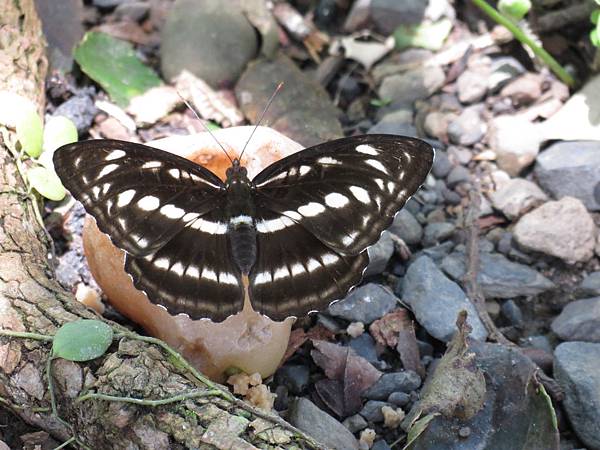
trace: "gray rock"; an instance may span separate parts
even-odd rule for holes
[[[554,319],[551,325],[552,331],[558,335],[562,340],[569,341],[580,341],[600,343],[600,297],[592,297],[594,298],[583,299],[570,302],[563,309],[559,316]]]
[[[370,13],[371,19],[379,31],[387,35],[392,33],[399,25],[417,24],[423,18],[427,4],[426,2],[421,2],[410,0],[372,0],[370,3]]]
[[[503,56],[492,60],[491,69],[491,73],[488,79],[488,87],[491,93],[495,93],[497,92],[510,81],[519,75],[525,72],[525,69],[519,61],[512,57],[508,56]]]
[[[85,134],[89,129],[98,111],[91,96],[87,94],[80,95],[75,95],[60,105],[53,114],[53,116],[64,116],[71,120],[75,125],[79,134]]]
[[[584,278],[579,286],[576,293],[580,296],[600,296],[600,271],[591,273]]]
[[[384,232],[377,243],[367,249],[369,258],[369,263],[365,271],[364,276],[368,276],[380,274],[384,271],[394,251],[394,244],[388,232]]]
[[[450,122],[456,119],[457,115],[455,112],[449,111],[448,112],[435,110],[428,113],[425,118],[423,124],[424,131],[430,136],[440,140],[447,140],[447,129]]]
[[[540,74],[528,72],[512,80],[501,89],[500,96],[510,98],[513,104],[518,105],[525,105],[530,104],[537,100],[542,95],[542,84],[544,81],[544,76]]]
[[[275,376],[278,384],[286,386],[291,394],[297,395],[301,394],[308,384],[310,375],[310,371],[308,366],[300,364],[285,364],[280,368],[278,369]]]
[[[496,161],[500,169],[505,171],[512,176],[516,176],[524,169],[534,162],[538,153],[541,139],[539,130],[533,126],[531,122],[521,115],[514,116],[510,115],[502,115],[492,119],[490,127],[490,146],[495,152],[497,157]]]
[[[384,418],[381,408],[385,406],[390,406],[387,402],[374,400],[368,400],[365,404],[359,414],[364,417],[368,421],[374,423],[383,422]]]
[[[455,243],[451,241],[445,241],[443,243],[423,249],[414,256],[418,257],[424,255],[430,258],[437,264],[441,262],[453,249],[455,245]]]
[[[478,275],[478,281],[486,298],[504,298],[508,299],[520,296],[533,296],[554,288],[556,285],[538,272],[525,265],[513,262],[500,254],[494,253],[480,252],[480,267]],[[456,251],[444,258],[441,265],[443,271],[456,281],[461,281],[466,272],[466,260],[464,251]]]
[[[379,440],[375,442],[371,448],[371,450],[392,450],[385,440]]]
[[[148,2],[140,1],[130,1],[121,4],[115,9],[114,14],[116,21],[122,20],[126,20],[134,22],[140,22],[147,17],[150,11],[150,5]]]
[[[535,168],[535,173],[541,186],[556,198],[561,198],[567,196],[575,197],[581,200],[589,211],[600,211],[600,196],[594,193],[600,188],[600,140],[598,141],[566,141],[558,142],[552,145],[538,156]]]
[[[412,120],[412,115],[409,122],[408,120],[407,122],[406,111],[401,109],[387,114],[386,114],[372,127],[368,130],[367,134],[393,134],[406,136],[417,137],[417,131],[415,127],[411,122]]]
[[[466,310],[468,314],[468,322],[472,328],[471,338],[483,340],[488,336],[479,318],[475,308],[458,285],[446,277],[430,258],[426,256],[419,256],[409,267],[403,281],[402,290],[403,294],[402,299],[409,304],[416,317],[417,321],[426,329],[429,334],[439,340],[447,342],[451,339],[456,330],[455,324],[457,315],[461,310]]]
[[[370,364],[378,365],[379,360],[376,347],[376,343],[369,333],[365,332],[359,336],[350,340],[348,346],[352,348],[358,355],[366,359]]]
[[[427,66],[407,71],[401,74],[390,75],[384,78],[378,90],[378,94],[380,98],[392,101],[395,105],[407,105],[411,106],[416,100],[425,99],[440,88],[444,84],[445,78],[445,74],[442,68],[438,66]]]
[[[448,124],[448,136],[451,142],[460,145],[470,146],[480,141],[487,131],[487,126],[481,117],[481,105],[475,105],[464,109],[459,116],[453,121]]]
[[[248,62],[255,57],[258,51],[257,33],[240,8],[223,8],[223,3],[219,0],[177,0],[169,11],[163,30],[160,50],[162,71],[166,79],[171,80],[186,69],[214,87],[234,84]]]
[[[453,188],[460,183],[466,182],[470,181],[470,173],[468,169],[463,166],[456,166],[451,169],[446,179],[448,187],[452,189]]]
[[[399,304],[399,299],[388,290],[381,285],[373,283],[369,283],[355,289],[344,299],[331,305],[328,310],[329,314],[335,317],[339,317],[352,322],[361,322],[365,324],[369,324],[391,311],[397,308]]]
[[[342,422],[345,427],[352,433],[355,433],[364,429],[368,426],[367,422],[360,414],[356,414],[349,417]]]
[[[373,386],[363,393],[363,397],[372,400],[386,400],[393,392],[401,392],[408,393],[417,389],[421,384],[421,380],[418,374],[412,371],[405,371],[401,372],[386,373],[381,376]]]
[[[467,165],[472,159],[473,155],[470,149],[463,147],[452,145],[450,145],[447,149],[448,156],[451,161],[455,163],[463,165]]]
[[[444,178],[449,174],[453,167],[452,163],[445,152],[441,151],[437,151],[435,157],[433,164],[432,172],[435,177],[440,179]]]
[[[392,233],[401,238],[407,245],[414,245],[421,242],[423,235],[423,228],[411,213],[406,208],[399,211],[396,215],[392,224],[388,230]]]
[[[436,222],[427,224],[424,231],[423,244],[425,247],[429,247],[446,240],[450,238],[454,233],[456,229],[455,225],[451,223],[447,222]]]
[[[309,400],[305,398],[297,398],[290,406],[288,416],[288,420],[291,424],[315,438],[317,441],[336,450],[358,450],[359,447],[358,442],[351,432],[338,421],[320,409]]]
[[[505,302],[501,305],[501,310],[505,318],[509,321],[511,325],[516,326],[521,326],[523,323],[523,315],[521,310],[514,300],[510,299]]]
[[[600,434],[597,429],[600,422],[600,344],[580,342],[565,342],[556,347],[555,354],[554,375],[564,390],[565,394],[563,405],[575,432],[581,441],[590,449],[600,449]]]
[[[387,402],[401,407],[405,406],[409,403],[411,398],[409,394],[405,392],[392,392],[387,399]]]
[[[572,197],[565,197],[560,200],[548,202],[523,216],[514,228],[514,238],[521,248],[527,251],[534,251],[560,258],[570,263],[589,260],[593,256],[597,231],[593,220],[581,201]]]
[[[458,98],[462,103],[466,103],[468,104],[477,102],[483,99],[487,92],[489,75],[489,70],[483,70],[483,68],[476,68],[479,70],[467,69],[456,79],[457,93]]]
[[[514,178],[501,185],[499,189],[491,194],[490,198],[494,207],[502,212],[508,219],[513,219],[518,217],[548,200],[547,195],[534,183],[524,179],[518,178]]]

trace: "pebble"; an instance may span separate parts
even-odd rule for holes
[[[381,409],[385,406],[390,406],[387,402],[374,400],[368,400],[363,407],[359,414],[364,417],[368,421],[374,423],[383,422],[384,418],[383,414]]]
[[[392,34],[397,27],[401,25],[414,24],[419,24],[425,13],[427,4],[422,2],[412,1],[382,0],[373,0],[369,2],[370,8],[370,17],[378,31],[386,35]]]
[[[162,33],[160,51],[162,72],[167,80],[171,80],[186,69],[213,87],[220,87],[234,84],[250,60],[254,58],[258,51],[257,33],[240,8],[223,8],[221,0],[179,0],[170,8]]]
[[[540,142],[542,138],[539,131],[524,117],[520,115],[515,116],[509,115],[500,115],[492,119],[490,123],[490,146],[496,154],[496,161],[499,168],[505,171],[512,176],[517,176],[524,169],[533,163],[538,155]]]
[[[286,386],[289,392],[295,395],[300,395],[308,385],[310,376],[310,371],[308,366],[299,364],[285,364],[278,369],[275,376],[277,384]]]
[[[490,92],[495,94],[497,92],[510,81],[519,75],[524,73],[525,69],[521,63],[515,58],[508,56],[501,56],[492,60],[491,67],[491,73],[488,79],[488,87]]]
[[[89,130],[98,111],[91,96],[86,94],[73,96],[63,103],[54,111],[53,116],[64,116],[71,120],[75,125],[79,135],[83,135]]]
[[[128,1],[119,5],[118,5],[114,12],[114,16],[116,21],[120,21],[122,20],[134,22],[141,22],[147,17],[150,12],[150,5],[148,2],[140,1]]]
[[[361,322],[367,325],[380,318],[389,312],[397,308],[399,304],[399,299],[388,290],[381,285],[373,283],[369,283],[355,289],[344,299],[329,306],[328,311],[331,316],[342,318],[351,322]]]
[[[455,120],[449,123],[448,128],[448,136],[451,142],[455,144],[467,146],[473,145],[481,140],[487,131],[487,126],[481,117],[481,105],[476,105],[465,108]]]
[[[553,283],[531,267],[508,260],[505,256],[497,253],[480,252],[480,266],[478,276],[478,281],[485,297],[490,298],[502,298],[509,299],[520,296],[532,296],[556,288]],[[466,259],[464,251],[456,251],[444,258],[440,266],[444,272],[457,281],[461,281],[466,272]]]
[[[372,400],[386,400],[393,392],[403,392],[408,393],[417,389],[421,384],[421,380],[418,374],[412,371],[405,371],[401,372],[384,373],[368,390],[363,393],[363,397]]]
[[[392,233],[400,238],[408,245],[414,245],[421,242],[423,235],[423,228],[411,212],[410,213],[406,207],[397,213],[392,224],[388,230]]]
[[[490,199],[494,208],[501,211],[507,218],[512,219],[518,218],[523,214],[548,200],[547,195],[533,182],[520,178],[514,178],[501,185],[499,189],[494,192],[490,195]]]
[[[454,167],[453,167],[446,177],[447,186],[451,189],[457,185],[464,182],[469,182],[471,178],[470,171],[464,166],[459,165]]]
[[[342,423],[350,432],[355,433],[364,429],[368,426],[367,421],[359,414],[355,414],[345,419]]]
[[[591,273],[584,278],[576,291],[577,295],[581,297],[586,296],[600,296],[600,271]]]
[[[359,336],[354,338],[349,341],[348,346],[354,350],[357,354],[365,359],[370,363],[374,365],[379,365],[379,360],[378,356],[375,342],[371,335],[367,333],[364,333]]]
[[[411,398],[409,394],[405,392],[392,392],[387,399],[387,402],[400,407],[406,406],[410,401]]]
[[[515,240],[524,251],[534,251],[560,258],[569,263],[587,261],[593,256],[597,231],[593,220],[581,201],[572,197],[565,197],[558,201],[550,201],[521,217],[513,230]]]
[[[455,324],[457,315],[461,310],[466,310],[468,314],[467,322],[472,326],[471,338],[479,340],[485,340],[487,334],[472,303],[468,300],[459,285],[447,278],[428,256],[419,256],[410,265],[403,280],[402,289],[402,299],[411,306],[417,320],[427,331],[430,335],[439,340],[447,342],[451,339],[457,329]]]
[[[288,413],[288,420],[292,425],[309,434],[318,441],[335,450],[359,450],[358,441],[348,429],[338,421],[320,409],[309,400],[305,398],[299,398],[291,403]]]
[[[381,236],[377,243],[367,248],[369,259],[369,263],[363,275],[364,277],[381,274],[386,268],[388,263],[394,252],[394,244],[388,232],[384,232]]]
[[[392,450],[385,440],[377,440],[371,448],[371,450]]]
[[[392,134],[406,136],[417,137],[417,131],[414,125],[409,121],[412,121],[412,115],[407,119],[406,110],[400,109],[400,110],[393,112],[387,114],[373,126],[368,130],[367,134]]]
[[[453,112],[433,111],[426,115],[423,125],[424,131],[430,136],[443,140],[447,140],[447,134],[448,124],[458,117],[456,113]]]
[[[446,240],[450,238],[455,233],[456,227],[453,223],[447,222],[435,222],[427,224],[424,230],[423,245],[425,247],[429,247]]]
[[[502,313],[512,326],[519,327],[523,325],[523,314],[520,307],[519,307],[514,300],[510,299],[502,304],[501,309]]]
[[[455,243],[451,241],[445,241],[446,242],[426,248],[417,253],[417,256],[425,255],[432,259],[436,264],[439,263],[454,249]]]
[[[450,172],[454,166],[448,157],[447,153],[442,151],[435,152],[436,153],[432,168],[432,172],[435,177],[439,179],[445,178]]]
[[[592,297],[594,298],[583,299],[570,302],[563,309],[559,316],[554,319],[551,325],[552,331],[558,335],[562,340],[569,341],[580,341],[600,343],[600,297]]]
[[[460,164],[464,166],[468,164],[472,159],[473,155],[469,149],[462,147],[452,145],[448,147],[447,151],[449,159],[454,163]]]
[[[600,422],[600,344],[596,343],[576,342],[566,342],[557,346],[555,353],[554,376],[564,390],[565,396],[563,405],[573,429],[584,445],[591,449],[600,449],[600,434],[597,429]]]
[[[469,104],[478,102],[483,99],[487,92],[489,76],[488,70],[484,70],[483,66],[478,68],[465,70],[456,80],[457,94],[458,98],[462,103]]]
[[[522,105],[528,105],[539,99],[542,93],[543,76],[535,73],[526,73],[511,81],[502,88],[500,94],[503,97],[509,97],[513,104],[521,106]]]
[[[562,141],[551,145],[536,158],[535,174],[540,186],[557,198],[568,196],[575,197],[582,201],[589,211],[600,211],[600,141]]]
[[[378,90],[378,96],[383,99],[390,100],[394,105],[403,106],[411,106],[417,100],[425,99],[442,87],[445,80],[445,74],[442,67],[435,65],[424,67],[409,70],[400,74],[391,75],[384,78]]]

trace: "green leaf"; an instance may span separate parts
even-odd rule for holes
[[[109,94],[113,101],[124,107],[128,105],[130,99],[143,93],[150,88],[160,85],[161,81],[153,71],[142,63],[136,55],[132,47],[129,43],[114,38],[104,33],[96,32],[88,32],[74,52],[74,58],[80,66],[83,72],[103,87]]]
[[[597,29],[595,29],[590,32],[590,39],[592,44],[596,47],[600,47],[600,34]]]
[[[424,23],[417,25],[407,26],[403,25],[397,28],[393,33],[397,49],[403,49],[409,47],[420,47],[434,51],[440,49],[452,28],[452,22],[448,19],[443,19],[434,23]]]
[[[530,0],[499,0],[497,7],[500,12],[505,16],[516,21],[521,20],[528,13],[531,8],[531,4]]]
[[[113,337],[113,332],[110,326],[105,323],[98,320],[94,320],[84,319],[64,324],[57,332],[53,339],[52,352],[53,356],[72,361],[88,361],[99,357],[103,355],[112,343]]]
[[[33,188],[43,196],[49,200],[58,201],[62,200],[66,196],[66,191],[59,178],[55,172],[45,167],[40,166],[31,168],[27,171],[27,177],[32,188]]]
[[[16,132],[17,138],[25,152],[30,156],[34,158],[38,157],[42,152],[42,145],[43,127],[42,120],[38,114],[33,110],[23,113],[23,114],[16,124]]]
[[[410,445],[414,443],[419,436],[426,430],[429,424],[435,417],[439,415],[438,413],[433,413],[422,417],[413,424],[409,430],[406,444],[404,449],[407,449]]]
[[[43,150],[52,152],[61,146],[70,143],[78,141],[78,135],[76,126],[71,120],[63,116],[54,116],[46,124],[43,135]]]
[[[392,100],[390,99],[373,99],[369,102],[371,106],[378,107],[384,107],[390,104],[391,104]]]
[[[598,24],[598,20],[600,15],[600,9],[597,9],[592,12],[590,16],[590,19],[593,24]]]

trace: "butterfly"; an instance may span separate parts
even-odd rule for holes
[[[117,140],[90,140],[64,145],[53,156],[54,168],[65,186],[95,219],[100,230],[109,235],[113,243],[126,252],[125,267],[137,289],[144,291],[152,302],[163,306],[172,314],[185,313],[193,319],[205,318],[220,321],[243,309],[246,283],[253,308],[275,320],[323,309],[334,300],[342,299],[360,280],[369,260],[366,249],[377,242],[396,214],[423,183],[432,166],[434,151],[430,145],[420,139],[391,135],[361,135],[331,141],[305,149],[273,163],[250,180],[239,159],[233,159],[224,181],[207,169],[184,158],[145,145]]]

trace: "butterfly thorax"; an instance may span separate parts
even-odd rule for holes
[[[247,275],[256,261],[256,229],[253,218],[255,214],[255,208],[252,195],[252,184],[248,177],[246,168],[240,165],[239,159],[235,159],[226,173],[226,186],[228,193],[226,204],[226,216],[228,220],[228,233],[229,243],[233,259],[241,273]]]

